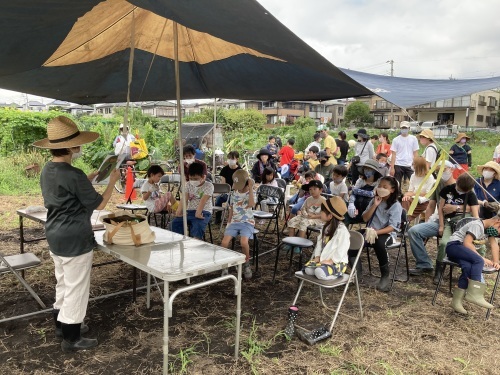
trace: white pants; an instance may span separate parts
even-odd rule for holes
[[[85,316],[89,298],[90,278],[93,256],[93,250],[88,253],[74,257],[63,257],[50,253],[55,265],[55,276],[57,281],[56,288],[56,299],[53,308],[60,310],[58,317],[58,321],[67,324],[73,324],[82,323]]]

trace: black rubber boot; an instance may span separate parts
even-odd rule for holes
[[[61,346],[63,352],[71,352],[80,350],[84,350],[92,348],[98,345],[97,339],[89,339],[81,337],[80,333],[81,323],[73,324],[69,324],[61,323],[62,325],[63,340]]]
[[[288,311],[288,322],[284,332],[287,338],[288,339],[294,338],[293,337],[295,333],[295,326],[294,324],[298,316],[298,307],[294,305],[290,307]]]
[[[356,267],[356,271],[359,284],[360,283],[364,282],[363,281],[362,264],[361,259],[359,259],[357,264]],[[353,265],[356,258],[357,257],[353,257],[349,256],[348,259],[349,266],[352,268]]]
[[[59,309],[53,309],[53,317],[55,325],[55,334],[56,338],[60,338],[61,340],[63,337],[62,328],[62,324],[59,320],[58,322]],[[89,331],[89,327],[83,322],[81,323],[80,332],[82,334],[86,333]]]
[[[444,269],[444,265],[442,262],[438,261],[436,261],[435,271],[433,281],[434,284],[437,285],[442,274]]]
[[[390,290],[389,266],[389,264],[388,263],[383,266],[380,266],[381,277],[376,289],[382,292],[389,292]]]

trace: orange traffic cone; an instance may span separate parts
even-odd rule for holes
[[[136,193],[134,187],[134,174],[132,173],[132,169],[129,165],[127,168],[125,194],[125,198],[126,202],[134,200],[138,199],[137,198]]]

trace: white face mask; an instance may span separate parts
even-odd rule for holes
[[[78,152],[72,152],[71,159],[72,157],[72,161],[73,160],[80,158],[82,155],[82,150],[80,147]]]
[[[488,180],[493,179],[495,172],[483,170],[482,174],[484,178],[484,179]]]
[[[391,194],[390,190],[383,188],[377,188],[376,191],[378,196],[382,198],[389,196]]]
[[[237,163],[237,161],[233,159],[229,159],[228,161],[228,165],[231,166],[235,166]]]
[[[184,159],[184,161],[189,165],[191,164],[196,160],[193,158],[186,159],[188,158]]]
[[[191,180],[189,180],[188,183],[189,184],[193,187],[198,187],[201,183],[203,181],[199,180],[201,181],[195,180],[197,181]]]
[[[446,171],[443,171],[442,178],[444,181],[448,181],[452,176],[452,172],[448,170],[444,170]]]
[[[401,129],[401,134],[403,135],[407,135],[409,133],[409,129],[405,128]]]

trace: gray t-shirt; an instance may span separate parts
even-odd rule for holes
[[[390,208],[387,208],[387,201],[382,201],[377,208],[371,220],[370,227],[374,228],[375,230],[379,230],[390,226],[396,230],[390,234],[395,235],[397,230],[398,232],[400,228],[402,212],[402,207],[400,203],[396,201]],[[373,206],[374,200],[373,198],[369,204],[365,212],[369,210]]]
[[[97,193],[86,175],[80,170],[64,162],[53,162],[49,161],[43,168],[40,181],[44,204],[47,209],[47,220],[45,226],[46,236],[51,252],[59,256],[68,257],[75,257],[89,252],[97,246],[91,224],[91,216],[93,212],[101,203],[103,199],[101,195]]]
[[[449,242],[456,241],[463,243],[465,238],[467,234],[471,234],[475,243],[476,244],[483,241],[487,239],[487,235],[484,233],[485,229],[482,220],[478,219],[470,222],[466,224],[458,230],[453,233],[449,239]]]

